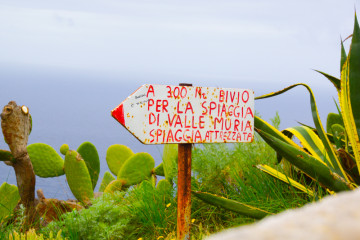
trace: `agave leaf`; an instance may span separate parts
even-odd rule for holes
[[[340,74],[342,71],[342,69],[346,61],[347,57],[347,56],[343,43],[342,39],[341,42],[341,52],[340,67]]]
[[[340,104],[342,111],[343,118],[345,127],[356,161],[357,165],[360,166],[360,142],[359,138],[360,132],[360,30],[358,22],[355,15],[355,19],[354,30],[350,50],[346,61],[342,70],[341,77],[341,81]]]
[[[261,164],[255,166],[257,167],[257,168],[266,173],[288,184],[308,194],[312,197],[314,197],[314,195],[313,191],[307,188],[303,185],[289,177],[280,172],[275,169],[274,169],[267,165]]]
[[[209,204],[219,207],[222,207],[228,210],[239,213],[246,216],[257,219],[261,219],[268,215],[273,214],[271,213],[258,208],[256,208],[234,200],[224,198],[213,194],[202,192],[196,191],[198,192],[192,191],[193,194],[198,198]]]
[[[262,119],[256,116],[254,118],[254,123],[255,127],[270,134],[279,139],[285,142],[294,146],[294,147],[298,147],[298,145],[294,143],[291,139],[278,130],[268,123]]]
[[[300,141],[304,148],[306,148],[311,154],[311,155],[322,163],[326,165],[331,169],[334,171],[331,166],[331,164],[328,158],[327,157],[325,148],[322,142],[319,138],[310,128],[303,126],[297,126],[299,127],[288,128],[283,131],[284,132],[289,132],[297,137]]]
[[[311,89],[308,85],[302,83],[298,83],[290,86],[284,89],[277,92],[272,93],[257,97],[256,99],[261,99],[275,96],[283,93],[295,87],[300,86],[304,86],[308,91],[310,95],[310,99],[312,115],[315,126],[316,126],[317,132],[320,138],[323,143],[326,150],[326,154],[327,154],[330,160],[331,165],[335,172],[343,178],[348,182],[349,182],[349,180],[346,175],[344,169],[343,169],[339,160],[333,148],[331,143],[327,137],[326,133],[322,125],[317,109],[315,98],[313,93]]]
[[[317,180],[324,186],[332,190],[337,192],[345,190],[348,190],[352,188],[345,179],[333,172],[325,165],[310,155],[299,149],[291,145],[286,143],[267,133],[256,128],[255,129],[266,142],[276,151],[287,159],[291,163],[297,167],[305,173],[312,178]]]
[[[333,84],[339,93],[341,86],[341,80],[335,77],[330,75],[318,70],[314,70],[317,72],[321,74],[327,78],[332,84],[333,82]]]

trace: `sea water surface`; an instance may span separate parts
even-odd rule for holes
[[[135,152],[148,152],[153,156],[157,166],[161,161],[163,145],[145,145],[141,143],[116,121],[111,117],[110,112],[142,84],[167,84],[176,85],[182,82],[191,83],[195,86],[238,88],[248,88],[254,90],[257,96],[281,89],[290,84],[277,81],[271,82],[248,81],[244,80],[227,82],[220,79],[203,79],[165,78],[159,79],[149,76],[136,77],[119,75],[115,76],[74,71],[62,71],[49,68],[26,68],[21,70],[14,68],[2,68],[0,72],[0,104],[1,110],[10,100],[15,100],[18,105],[27,105],[33,120],[33,127],[28,144],[42,142],[50,145],[58,152],[61,145],[65,143],[69,145],[70,149],[77,149],[82,142],[89,141],[96,146],[100,157],[101,169],[98,182],[95,191],[99,188],[103,173],[109,169],[106,162],[106,149],[113,144],[123,144],[128,146]],[[267,121],[278,111],[281,119],[280,129],[297,125],[296,120],[313,126],[312,122],[308,92],[301,87],[277,97],[255,101],[255,111]],[[43,189],[46,198],[70,199],[74,198],[66,182],[66,176],[51,178],[36,178],[36,189]],[[336,112],[336,108],[332,98],[336,96],[336,92],[331,85],[324,80],[324,85],[318,84],[314,89],[321,117],[325,124],[327,112]],[[15,172],[12,168],[0,162],[0,184],[5,181],[12,184],[16,184]],[[9,149],[1,136],[0,136],[0,149]]]

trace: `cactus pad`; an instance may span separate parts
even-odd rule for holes
[[[104,191],[104,193],[114,193],[116,191],[121,191],[123,188],[123,181],[121,180],[114,180],[110,182],[107,186]]]
[[[10,215],[20,199],[18,188],[14,185],[9,184],[5,182],[0,186],[0,220],[9,215]]]
[[[115,175],[117,175],[120,169],[126,160],[134,154],[130,148],[124,145],[116,144],[109,147],[106,154],[106,160],[109,168],[111,172]]]
[[[166,193],[170,192],[172,189],[172,185],[165,179],[163,179],[159,181],[156,188],[158,192],[163,194]]]
[[[107,170],[104,174],[99,190],[99,192],[104,192],[105,189],[111,181],[115,180],[115,177],[108,171]]]
[[[66,155],[66,154],[69,149],[69,148],[68,144],[63,144],[60,148],[60,150],[61,154]]]
[[[156,175],[161,176],[165,176],[164,172],[163,163],[162,161],[155,169],[155,171],[154,169]]]
[[[89,204],[91,199],[94,197],[91,179],[85,162],[79,153],[70,149],[65,156],[65,162],[64,167],[67,181],[70,188],[72,192],[76,199],[85,204]]]
[[[169,181],[170,182],[172,182],[173,178],[177,175],[177,171],[178,153],[178,145],[176,144],[166,144],[165,146],[164,144],[163,155],[163,165],[165,177],[165,179]]]
[[[91,178],[92,184],[93,189],[94,189],[97,183],[100,171],[100,162],[98,153],[96,148],[92,143],[88,142],[85,142],[81,144],[77,150],[77,151],[81,156],[85,162],[89,172]]]
[[[117,179],[121,179],[125,181],[124,187],[125,186],[129,186],[137,184],[144,180],[148,179],[151,175],[155,164],[155,162],[151,155],[143,152],[144,153],[137,153],[125,161],[117,176]]]
[[[56,151],[50,146],[46,144],[42,143],[33,143],[35,144],[27,145],[27,149],[35,174],[40,177],[46,178],[59,176],[65,174],[63,169],[64,165],[64,161]]]

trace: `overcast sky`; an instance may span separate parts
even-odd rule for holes
[[[143,83],[149,83],[145,79],[157,79],[173,81],[199,80],[199,86],[210,82],[219,86],[230,87],[236,82],[265,82],[269,84],[276,82],[288,83],[305,82],[316,84],[320,77],[310,69],[319,69],[334,75],[339,76],[340,37],[346,38],[352,32],[355,9],[359,1],[309,0],[302,1],[280,0],[221,0],[217,1],[205,0],[165,1],[77,0],[12,0],[6,1],[0,0],[0,64],[3,69],[39,68],[43,69],[50,68],[91,73],[93,72],[115,76],[133,76]]]

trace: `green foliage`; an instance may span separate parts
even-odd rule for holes
[[[132,217],[130,212],[126,206],[124,199],[125,192],[118,192],[114,194],[105,194],[97,199],[94,200],[92,206],[85,210],[79,212],[75,210],[72,212],[65,214],[60,221],[50,223],[46,228],[42,229],[42,232],[47,235],[51,231],[57,231],[61,229],[66,237],[70,239],[86,239],[90,240],[107,239],[127,239],[128,234],[133,231],[135,227],[130,224]]]
[[[53,177],[60,176],[64,174],[64,161],[58,153],[50,146],[46,144],[42,143],[35,143],[27,146],[27,149],[34,171],[37,176],[45,178],[49,177]]]
[[[36,234],[36,233],[35,229],[31,229],[24,233],[19,233],[15,231],[10,234],[8,239],[11,240],[61,240],[65,239],[61,236],[61,230],[59,230],[55,237],[54,237],[52,232],[51,231],[48,238],[43,236],[43,234]]]
[[[314,199],[301,192],[296,189],[259,172],[254,166],[261,163],[265,163],[282,172],[286,171],[282,166],[277,164],[275,151],[269,146],[256,134],[255,139],[252,143],[226,144],[206,144],[196,148],[193,152],[193,172],[194,178],[192,183],[194,191],[200,191],[198,195],[207,195],[203,192],[207,192],[221,196],[231,200],[231,204],[238,205],[247,205],[258,208],[270,213],[276,213],[289,208],[299,207]],[[214,204],[222,209],[213,207],[198,200],[195,193],[192,204],[197,206],[193,217],[205,224],[209,226],[213,226],[213,222],[222,222],[221,226],[225,228],[235,226],[244,223],[254,222],[253,218],[244,217],[246,212],[241,213],[230,212],[224,208],[225,206],[219,203]],[[274,125],[278,127],[280,123],[280,119],[277,113],[272,120]],[[201,211],[211,211],[212,213],[209,218],[203,219]],[[218,231],[217,227],[206,229],[210,232]]]

